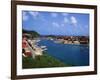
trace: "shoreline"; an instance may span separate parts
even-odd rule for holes
[[[57,39],[53,39],[52,37],[52,39],[44,38],[37,38],[37,41],[39,39],[40,40],[44,39],[45,40],[49,40],[55,42],[53,43],[63,44],[67,45],[66,44],[70,45],[68,44],[73,45],[85,45],[89,46],[89,43],[85,44],[83,44],[78,41],[75,43],[71,42],[73,41],[66,42],[67,41],[69,40],[66,40],[62,39],[64,40],[60,39],[62,40]],[[66,43],[64,43],[65,41]],[[34,40],[34,39],[33,38],[33,40]]]

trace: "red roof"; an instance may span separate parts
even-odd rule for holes
[[[22,48],[26,48],[27,47],[27,43],[26,39],[23,38],[22,43]]]

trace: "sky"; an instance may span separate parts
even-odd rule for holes
[[[22,28],[26,30],[31,30],[32,32],[32,30],[37,32],[41,35],[56,35],[71,36],[89,36],[89,14],[81,13],[77,13],[61,12],[48,12],[40,11],[42,12],[38,11],[22,11]]]

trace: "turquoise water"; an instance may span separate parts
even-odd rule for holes
[[[89,64],[89,46],[85,45],[80,45],[68,44],[54,43],[56,42],[49,40],[43,39],[39,42],[38,43],[38,44],[43,46],[47,46],[47,53],[52,56],[56,58],[57,59],[58,59],[63,62],[67,64],[70,64],[74,66],[88,66]]]

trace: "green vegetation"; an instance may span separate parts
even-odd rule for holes
[[[35,31],[33,31],[22,29],[23,34],[24,33],[31,34],[32,37],[39,37],[41,35]]]
[[[63,63],[60,61],[56,59],[51,56],[50,57],[47,53],[43,52],[45,53],[41,56],[37,56],[34,60],[32,57],[25,57],[27,58],[23,57],[23,61],[22,59],[23,63],[22,61],[23,65],[23,67],[22,65],[23,69],[34,68],[42,68],[55,67],[60,67],[71,66],[69,65],[68,65],[64,63]]]

